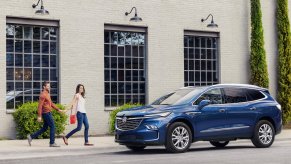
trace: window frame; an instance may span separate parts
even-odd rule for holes
[[[184,67],[183,71],[184,75],[184,86],[207,86],[211,85],[218,84],[221,82],[221,78],[220,49],[220,34],[219,32],[209,31],[199,31],[187,30],[188,29],[184,30],[183,41]],[[206,42],[208,38],[214,39],[215,37],[216,41],[216,47],[211,46],[211,48],[207,47],[207,45],[206,44],[204,48],[201,45],[197,48],[193,40],[193,48],[189,47],[185,47],[185,37],[200,37],[205,38],[205,42]],[[206,56],[204,60],[200,58],[199,59],[195,59],[195,50],[199,50],[199,56],[202,52],[200,51],[204,49],[207,57],[207,52],[211,50],[211,54],[212,58],[210,59],[209,60]],[[188,55],[189,55],[190,52],[188,52],[189,49],[193,50],[193,59],[190,59]],[[195,65],[195,61],[200,63],[199,66],[200,68],[196,70]],[[192,62],[193,60],[193,69],[190,69],[190,63],[189,65],[190,60]],[[211,64],[211,69],[207,69],[207,63],[210,62]],[[199,74],[199,79],[200,80],[196,81],[195,76],[195,74]],[[209,72],[211,75],[211,81],[207,80]],[[203,68],[202,69],[201,62],[205,62],[205,68]],[[201,74],[202,72],[205,76],[205,81],[202,80],[202,76]],[[216,52],[216,59],[213,58],[213,51]],[[214,74],[215,72],[217,79],[217,81],[213,80]],[[214,61],[216,64],[216,69],[212,68]],[[185,49],[187,49],[187,59],[185,56]],[[187,66],[186,67],[185,62],[187,62]],[[193,73],[192,77],[189,75]],[[194,81],[190,80],[191,79],[189,78],[194,79]],[[185,76],[187,73],[187,77]]]
[[[19,68],[23,71],[27,69],[31,70],[31,78],[26,80],[25,81],[24,75],[24,71],[23,74],[23,78],[20,80],[15,79],[14,74],[12,80],[8,80],[5,76],[6,92],[7,97],[7,83],[13,83],[13,90],[15,93],[16,89],[15,85],[18,82],[22,83],[22,89],[21,93],[22,99],[22,103],[26,103],[25,96],[27,96],[32,100],[27,101],[34,101],[34,97],[40,96],[36,93],[31,92],[26,95],[23,93],[27,91],[26,90],[25,84],[29,84],[29,85],[34,92],[35,89],[34,84],[35,82],[40,84],[40,93],[41,91],[41,84],[44,79],[35,80],[33,76],[34,69],[38,69],[41,77],[43,70],[48,70],[48,80],[52,80],[52,70],[55,70],[53,75],[57,78],[51,82],[56,84],[56,93],[52,94],[52,97],[56,97],[56,101],[59,102],[60,100],[60,72],[59,61],[60,55],[59,51],[60,41],[60,37],[59,20],[43,20],[27,18],[10,17],[6,17],[6,26],[8,25],[21,26],[22,30],[22,38],[17,39],[15,31],[13,33],[13,38],[5,37],[6,41],[9,40],[18,40],[22,41],[22,52],[15,52],[16,47],[14,45],[13,51],[9,52],[5,49],[6,59],[6,69],[10,68],[14,70]],[[41,38],[42,34],[39,39],[33,38],[34,28],[40,28],[40,35],[42,32],[42,28],[54,28],[56,37],[56,39],[52,39],[49,36],[48,39]],[[55,44],[55,50],[51,51],[50,46],[48,46],[48,52],[43,53],[41,43],[46,42],[49,44]],[[17,67],[15,64],[16,59],[15,56],[16,54],[20,54],[22,57],[22,65]],[[5,103],[6,109],[6,113],[13,113],[17,106],[15,100],[13,100],[14,108],[7,108],[7,102]],[[39,42],[40,44],[40,52],[34,52],[33,49],[34,41]],[[12,53],[13,59],[13,65],[9,66],[7,64],[7,55]],[[25,28],[29,28],[31,31],[31,38],[25,38],[25,34],[24,32]],[[33,58],[35,55],[39,56],[40,66],[34,66],[34,62]],[[25,52],[25,42],[30,42],[30,52]],[[42,66],[42,58],[47,58],[47,66]],[[25,65],[25,56],[29,57],[29,65]],[[55,60],[55,66],[51,66],[51,60]],[[13,99],[19,97],[14,94]]]
[[[126,55],[125,53],[123,57],[120,58],[124,58],[124,68],[119,68],[118,63],[119,62],[116,62],[117,66],[112,69],[117,71],[117,77],[116,81],[111,81],[113,80],[106,81],[105,76],[106,76],[105,71],[108,70],[110,75],[112,68],[110,63],[108,68],[106,68],[105,63],[105,58],[108,57],[110,61],[112,57],[105,55],[105,46],[106,44],[110,45],[112,43],[105,43],[105,39],[103,45],[104,51],[103,55],[104,59],[104,89],[103,91],[104,97],[103,101],[104,105],[104,110],[107,111],[111,111],[115,109],[122,104],[118,104],[118,100],[120,93],[119,94],[118,86],[120,82],[124,83],[124,86],[126,86],[126,83],[130,83],[132,88],[134,83],[138,85],[138,92],[134,94],[132,90],[131,93],[126,93],[126,89],[123,91],[125,92],[120,95],[124,96],[124,105],[126,102],[126,96],[129,95],[131,96],[131,101],[133,101],[133,95],[137,95],[138,97],[138,101],[140,101],[140,96],[144,96],[144,103],[147,104],[148,102],[148,89],[147,75],[148,75],[147,71],[148,65],[147,60],[148,44],[147,42],[148,38],[147,27],[145,26],[132,26],[116,24],[106,24],[105,22],[104,27],[104,38],[105,36],[105,32],[120,32],[139,33],[143,33],[144,37],[143,52],[143,57],[138,56],[134,57],[130,56],[131,57],[127,56]],[[112,93],[110,89],[108,93],[106,93],[106,87],[105,83],[109,83],[110,88],[111,88],[111,84],[112,82],[116,82],[117,86],[117,92],[112,95],[116,95],[117,99],[116,104],[117,102],[117,106],[111,106],[111,97]],[[134,58],[138,59],[138,63],[139,63],[142,58],[144,62],[143,65],[143,69],[140,69],[138,64],[138,68],[134,69],[131,65],[131,69],[125,67],[127,58],[131,59],[131,63]],[[130,81],[126,80],[126,71],[131,71],[131,79],[133,76],[133,70],[137,70],[138,72],[138,77],[141,77],[139,72],[143,72],[144,78],[144,82],[139,79],[137,81],[133,81],[132,78]],[[123,70],[125,75],[123,81],[118,80],[118,74],[119,70]],[[106,106],[106,96],[110,96],[110,106]],[[144,93],[141,94],[140,89],[140,83],[144,84]],[[116,58],[118,59],[121,57],[117,54]],[[134,44],[128,44],[131,45],[131,50],[132,52],[132,45]],[[126,49],[124,45],[124,53]],[[139,52],[139,47],[138,50]],[[132,55],[133,51],[131,54]]]

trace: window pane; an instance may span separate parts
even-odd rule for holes
[[[14,80],[14,69],[12,68],[6,68],[6,79],[9,80]]]
[[[24,68],[24,80],[28,81],[26,80],[32,80],[32,69],[30,68]]]
[[[117,81],[117,71],[115,70],[111,70],[111,81]]]
[[[118,73],[118,81],[124,81],[124,70],[119,70]]]
[[[6,57],[6,66],[14,66],[14,55],[12,54],[7,54]]]
[[[33,44],[33,52],[36,53],[40,53],[40,42],[38,41],[34,41]]]
[[[118,105],[120,105],[120,106],[124,104],[125,100],[124,96],[123,95],[119,95],[118,98]]]
[[[6,38],[14,38],[15,31],[14,30],[14,25],[6,25]]]
[[[42,32],[42,40],[48,40],[49,38],[49,28],[41,28]]]
[[[23,41],[21,40],[15,40],[15,52],[23,52]]]
[[[15,80],[23,80],[23,69],[21,68],[15,68]]]
[[[42,55],[42,67],[49,67],[49,55]]]
[[[118,56],[124,56],[124,49],[126,49],[122,46],[119,46],[118,49]]]
[[[109,43],[110,41],[110,32],[104,32],[104,43]]]
[[[110,50],[109,52],[110,45],[106,44],[104,46],[104,54],[105,56],[109,56],[109,54]]]
[[[110,58],[109,57],[105,57],[104,60],[104,64],[105,68],[110,68]]]
[[[40,67],[40,56],[38,55],[33,55],[33,66],[36,67]]]
[[[33,31],[32,27],[29,27],[25,26],[24,29],[24,39],[32,39]]]
[[[108,94],[110,93],[110,83],[108,82],[105,83],[105,86],[104,90],[105,88],[105,93]]]
[[[33,80],[40,80],[40,70],[36,68],[37,69],[33,69]]]
[[[132,56],[134,57],[138,57],[138,46],[132,46]]]
[[[105,70],[104,74],[105,78],[104,76],[105,81],[110,81],[110,71],[109,70]]]
[[[125,83],[118,83],[118,93],[125,93]]]
[[[24,52],[27,53],[31,53],[32,51],[32,41],[24,41]]]
[[[56,67],[57,66],[56,61],[56,56],[54,55],[50,55],[50,67]]]
[[[49,42],[44,42],[43,40],[42,45],[42,53],[44,53],[48,54],[49,52]]]
[[[55,69],[51,69],[50,72],[50,81],[57,81],[57,73]]]
[[[30,54],[25,54],[24,57],[24,66],[27,67],[31,67],[32,65],[32,55]]]
[[[105,97],[105,105],[106,107],[110,106],[110,97],[111,96],[107,95]]]
[[[57,47],[56,46],[56,42],[50,42],[50,54],[56,54]]]
[[[144,46],[139,46],[139,57],[144,57]]]
[[[7,38],[6,43],[6,51],[9,52],[14,52],[14,41],[12,40],[8,40]]]
[[[48,81],[49,79],[49,69],[42,69],[42,80]]]
[[[40,39],[40,28],[38,27],[34,27],[33,30],[33,38],[36,39]]]
[[[118,58],[118,68],[120,69],[124,69],[124,60],[126,59],[122,58]]]
[[[52,28],[51,26],[50,31],[50,40],[56,40],[57,36],[57,29],[56,28]]]
[[[111,68],[117,68],[117,58],[115,57],[111,57]]]
[[[114,82],[112,83],[111,84],[111,93],[116,94],[117,92],[117,84],[118,83]]]
[[[23,37],[23,26],[16,25],[15,28],[15,38],[22,39]]]

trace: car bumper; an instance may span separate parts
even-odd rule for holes
[[[119,129],[116,126],[115,137],[115,142],[116,142],[122,145],[163,145],[165,141],[165,137],[167,122],[168,124],[168,119],[164,118],[157,118],[155,119],[146,119],[142,120],[141,124],[135,129],[133,130],[128,130],[126,131]],[[149,130],[145,125],[154,125],[158,128],[154,130]]]

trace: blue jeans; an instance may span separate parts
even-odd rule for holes
[[[48,128],[49,126],[50,128],[50,144],[54,144],[55,142],[55,126],[53,118],[51,112],[47,113],[43,113],[42,116],[44,123],[42,128],[33,134],[31,136],[32,139],[36,138],[41,134],[45,132]]]
[[[82,128],[82,124],[84,124],[85,128],[84,133],[85,143],[88,143],[88,135],[89,125],[88,120],[86,114],[86,113],[77,112],[77,121],[78,123],[77,128],[76,128],[69,133],[65,136],[67,139],[73,135],[75,133],[81,130]]]

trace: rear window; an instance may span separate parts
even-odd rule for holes
[[[260,92],[260,91],[252,89],[246,89],[248,101],[253,101],[261,99],[265,97],[265,95]]]
[[[225,103],[235,103],[246,102],[247,100],[246,94],[245,93],[243,89],[239,88],[224,88],[224,93]]]

